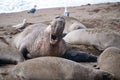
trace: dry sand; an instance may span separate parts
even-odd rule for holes
[[[86,26],[90,28],[97,27],[105,27],[107,26],[112,27],[119,26],[120,24],[120,2],[116,3],[111,3],[101,4],[89,5],[85,5],[76,7],[72,7],[68,8],[69,12],[70,12],[70,16],[76,18],[86,25]],[[0,14],[0,27],[3,26],[10,26],[16,24],[21,23],[24,18],[30,23],[34,23],[45,22],[52,20],[55,16],[59,15],[63,15],[64,11],[64,8],[52,8],[50,9],[43,9],[37,10],[35,14],[28,14],[27,11],[20,12],[14,13],[4,13]]]
[[[70,17],[73,17],[79,20],[88,28],[104,28],[104,27],[113,29],[120,30],[120,2],[115,2],[117,3],[107,3],[97,4],[91,5],[91,4],[79,6],[77,7],[71,7],[68,9],[70,13]],[[28,14],[27,11],[20,12],[14,13],[4,13],[0,14],[0,42],[5,44],[7,45],[11,45],[8,43],[10,43],[12,39],[11,40],[7,39],[6,41],[6,37],[10,38],[12,36],[18,32],[13,28],[10,27],[13,25],[15,25],[20,23],[24,20],[22,19],[27,19],[27,22],[30,23],[37,23],[41,22],[43,23],[47,23],[52,20],[55,16],[62,15],[63,15],[64,11],[64,8],[52,8],[48,9],[43,9],[37,10],[35,14]],[[10,66],[0,67],[0,74],[5,72],[9,67]],[[88,64],[82,63],[87,66],[92,67],[94,63],[86,63]],[[0,48],[0,53],[1,51],[1,47]],[[4,45],[0,45],[1,46],[5,46]],[[8,48],[7,46],[6,49]],[[1,80],[1,75],[0,78]]]

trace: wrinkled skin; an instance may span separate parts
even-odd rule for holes
[[[37,24],[30,26],[27,28],[22,32],[15,37],[14,42],[16,46],[19,50],[21,53],[21,58],[22,60],[32,58],[43,56],[61,56],[65,53],[66,49],[66,45],[63,39],[62,38],[62,34],[64,29],[65,23],[65,21],[63,17],[57,17],[50,23],[52,24],[47,27],[45,26],[47,25],[41,24]]]

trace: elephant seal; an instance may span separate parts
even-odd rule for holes
[[[84,52],[80,51],[70,50],[72,51],[67,51],[62,57],[73,61],[80,62],[97,62],[97,57],[89,53]]]
[[[63,32],[65,34],[66,34],[74,30],[80,29],[84,29],[88,28],[77,19],[72,17],[70,17],[64,16],[64,18],[66,23],[65,28]]]
[[[1,38],[0,40],[0,65],[11,64],[17,64],[20,60],[21,59],[18,51],[15,47],[12,47],[12,46],[5,43],[6,42],[1,41]]]
[[[111,73],[114,74],[115,80],[120,80],[120,49],[115,47],[110,47],[106,49],[105,49],[99,57],[98,60],[98,65],[100,69]]]
[[[24,61],[24,59],[28,59],[42,56],[62,56],[66,51],[66,45],[63,39],[62,38],[62,34],[64,29],[65,23],[65,21],[63,17],[59,16],[55,18],[47,28],[46,25],[42,24],[38,24],[32,25],[26,28],[25,29],[25,30],[16,36],[14,40],[14,43],[21,53],[21,57]]]
[[[77,19],[73,17],[63,16],[64,20],[65,18],[65,24],[66,22],[65,27],[63,33],[64,34],[66,34],[74,30],[80,29],[84,29],[88,28]],[[51,21],[47,21],[43,23],[45,23],[45,24],[49,25]]]
[[[40,58],[36,58],[25,61],[21,63],[20,63],[14,67],[13,67],[9,73],[9,74],[15,78],[19,78],[21,80],[112,80],[113,76],[110,73],[94,69],[86,67],[78,63],[65,59],[57,57],[38,57]]]
[[[119,46],[120,42],[120,32],[119,32],[115,30],[107,29],[102,29],[104,28],[100,29],[96,29],[95,28],[91,29],[83,29],[75,30],[69,33],[62,39],[66,40],[64,41],[70,44],[79,45],[91,45],[98,49],[98,50],[102,51],[109,47],[113,46],[116,47],[120,48],[120,44]],[[75,36],[78,35],[80,36]]]

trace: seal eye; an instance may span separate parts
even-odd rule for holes
[[[57,36],[56,38],[56,35],[51,35],[51,39],[56,40]]]

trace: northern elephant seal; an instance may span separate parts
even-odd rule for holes
[[[41,58],[36,58],[25,61],[21,63],[20,63],[11,69],[10,74],[12,76],[15,78],[19,78],[21,80],[112,80],[113,77],[112,74],[111,74],[107,72],[102,71],[93,69],[91,68],[86,67],[80,64],[66,59],[55,57],[39,57]]]
[[[69,33],[62,39],[66,40],[64,41],[70,44],[79,45],[90,45],[95,46],[98,50],[102,51],[109,47],[113,46],[116,47],[120,48],[120,44],[119,46],[120,42],[120,32],[115,31],[117,30],[105,29],[101,28],[103,29],[98,29],[92,28],[94,29],[83,29],[75,30]]]
[[[63,17],[59,16],[60,17],[56,17],[51,23],[52,24],[47,27],[46,25],[42,24],[36,24],[28,27],[22,32],[15,37],[14,42],[17,48],[18,48],[22,55],[20,56],[24,59],[35,58],[35,57],[44,56],[59,56],[63,55],[66,51],[66,45],[63,39],[62,38],[62,34],[64,29],[65,23],[65,21]]]
[[[64,20],[65,18],[65,24],[66,22],[65,27],[63,33],[64,34],[66,34],[74,30],[80,29],[84,29],[88,28],[77,19],[73,17],[71,17],[63,16]],[[48,21],[44,22],[44,23],[49,25],[51,21]]]
[[[71,51],[67,51],[62,57],[73,61],[80,62],[97,62],[97,57],[89,53],[84,52],[75,50],[69,50]]]
[[[64,16],[65,20],[66,23],[65,28],[63,32],[64,33],[68,33],[74,30],[80,29],[84,29],[88,28],[77,19],[73,17],[70,17]]]
[[[15,47],[11,47],[13,46],[7,44],[2,41],[1,40],[0,38],[0,65],[9,64],[17,64],[20,60],[20,56],[18,51]]]
[[[106,49],[101,53],[101,54],[98,59],[98,65],[101,70],[107,71],[113,74],[114,74],[115,80],[120,80],[120,49],[119,49],[115,47],[110,47]]]

